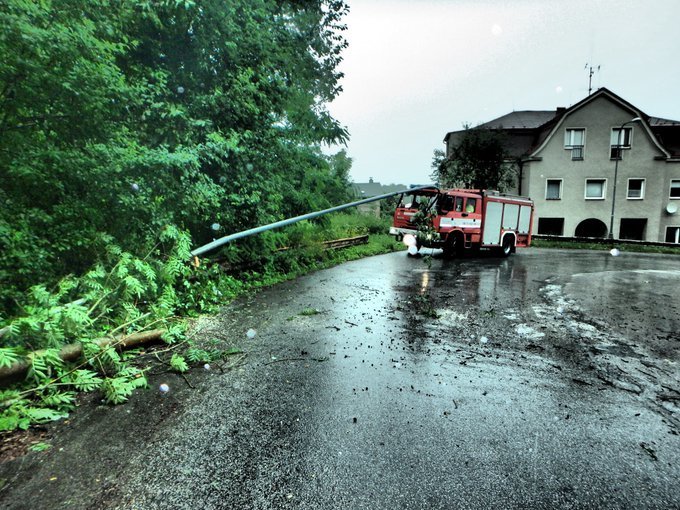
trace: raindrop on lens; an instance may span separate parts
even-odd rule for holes
[[[406,234],[403,238],[403,243],[407,246],[411,246],[416,245],[416,237],[410,234]]]
[[[620,251],[618,249],[614,248],[611,251],[610,249],[610,254],[615,257],[619,256],[620,255]]]
[[[408,254],[411,255],[415,255],[418,253],[418,249],[417,246],[413,245],[412,245],[408,247]]]
[[[177,91],[179,94],[183,94],[185,91],[184,87],[180,86],[177,87]]]
[[[246,335],[249,339],[253,339],[256,335],[257,334],[256,330],[255,330],[251,328],[247,331]]]
[[[170,388],[169,388],[168,384],[164,383],[161,383],[159,387],[159,391],[164,394],[168,392]]]

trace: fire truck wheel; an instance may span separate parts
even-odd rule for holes
[[[446,242],[443,247],[444,255],[447,257],[460,257],[463,255],[464,245],[464,240],[461,235],[457,234],[452,234],[447,237]]]
[[[502,244],[500,251],[501,256],[508,257],[512,253],[514,242],[513,236],[509,235],[505,235],[503,239]]]

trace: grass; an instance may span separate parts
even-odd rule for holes
[[[305,222],[290,227],[283,232],[286,236],[287,250],[265,255],[258,269],[244,273],[237,271],[233,274],[224,274],[217,285],[221,287],[224,298],[220,305],[254,291],[296,278],[315,271],[329,268],[351,261],[382,254],[404,250],[405,246],[387,233],[391,224],[391,218],[380,218],[368,215],[343,213],[331,215],[326,222],[319,224]],[[326,241],[355,236],[369,234],[368,243],[339,249],[324,249],[322,243]]]
[[[680,247],[676,248],[675,247],[622,243],[618,243],[614,240],[601,243],[572,241],[561,241],[534,239],[531,244],[532,247],[541,248],[564,249],[598,250],[603,251],[608,251],[615,247],[622,251],[629,252],[652,253],[680,255]]]

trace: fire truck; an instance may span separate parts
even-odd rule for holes
[[[423,246],[443,249],[446,255],[460,256],[467,252],[482,249],[490,249],[507,258],[518,247],[528,247],[531,242],[531,229],[534,208],[532,200],[526,197],[509,195],[489,190],[453,189],[441,190],[433,187],[418,189],[412,193],[402,194],[394,215],[393,225],[390,229],[390,234],[402,240],[409,235],[414,236],[406,239],[412,242],[414,238],[417,249]]]

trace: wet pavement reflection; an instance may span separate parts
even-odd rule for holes
[[[144,444],[117,461],[116,485],[101,508],[305,508],[395,509],[400,508],[680,508],[680,422],[680,350],[680,257],[602,252],[525,249],[506,259],[487,256],[449,260],[432,251],[432,257],[410,257],[402,252],[353,262],[279,285],[226,307],[218,318],[204,318],[198,325],[199,338],[237,339],[247,354],[247,364],[233,371],[201,370],[196,382],[201,390],[176,395],[180,410],[158,422]],[[157,393],[134,410],[131,419],[153,420],[159,406]],[[88,444],[89,450],[105,457],[100,445]]]

